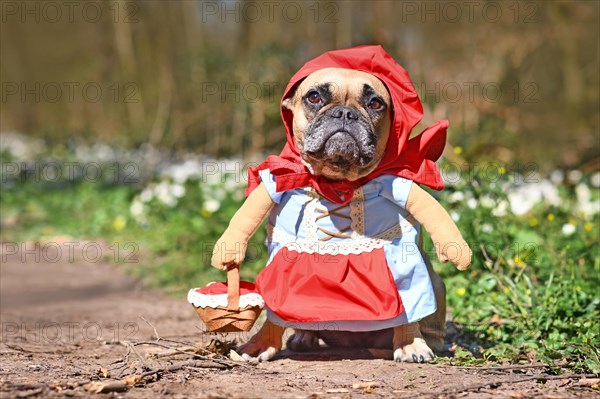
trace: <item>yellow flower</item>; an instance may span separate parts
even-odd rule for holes
[[[516,256],[515,256],[513,260],[514,260],[515,264],[520,267],[524,267],[526,264],[518,255]]]
[[[456,289],[456,294],[460,297],[464,297],[466,294],[466,289],[462,287]]]
[[[538,225],[538,219],[534,217],[533,217],[529,219],[529,225],[533,227],[537,225]]]
[[[508,293],[510,292],[510,288],[506,286],[503,288],[504,293]]]
[[[121,231],[126,225],[126,220],[123,216],[119,216],[115,218],[112,223],[112,226],[115,231]]]
[[[593,224],[589,222],[585,222],[583,227],[586,232],[590,232],[593,228]]]
[[[498,174],[500,175],[504,175],[506,172],[506,170],[504,166],[502,166],[498,168]]]
[[[551,222],[552,221],[555,219],[555,215],[551,213],[547,215],[547,220]]]
[[[463,151],[462,147],[458,146],[455,146],[453,150],[456,155],[460,155]]]

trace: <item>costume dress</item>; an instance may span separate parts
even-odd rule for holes
[[[266,267],[257,275],[256,286],[268,309],[267,318],[277,325],[314,330],[372,331],[416,321],[435,312],[436,304],[431,282],[418,246],[420,226],[406,210],[405,206],[412,184],[419,183],[438,189],[444,186],[435,162],[444,148],[447,121],[438,122],[413,139],[408,139],[411,130],[422,117],[421,105],[406,71],[379,46],[361,46],[354,48],[328,52],[304,65],[287,86],[283,99],[292,95],[296,86],[307,76],[317,70],[330,67],[354,69],[368,72],[377,77],[385,84],[392,98],[392,122],[387,146],[382,159],[374,171],[357,181],[331,181],[313,174],[302,164],[292,131],[293,114],[282,106],[282,116],[287,132],[287,144],[279,157],[271,156],[259,166],[249,170],[248,194],[262,182],[275,204],[269,216],[267,225],[269,258]]]

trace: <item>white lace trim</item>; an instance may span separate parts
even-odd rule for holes
[[[364,237],[365,230],[364,225],[364,194],[362,188],[359,188],[354,191],[353,199],[349,202],[350,210],[352,237],[355,240],[360,239]]]
[[[195,306],[204,308],[209,307],[213,308],[222,307],[226,307],[228,304],[228,298],[227,294],[202,294],[196,291],[197,288],[189,290],[187,298],[188,302]],[[239,307],[242,308],[249,306],[257,306],[262,309],[265,304],[261,295],[257,293],[250,293],[248,294],[240,295]]]
[[[305,204],[303,223],[306,234],[306,238],[307,242],[314,242],[318,241],[318,237],[317,233],[318,227],[316,223],[316,208],[320,197],[318,193],[311,189],[307,191],[307,195],[311,198]]]
[[[400,224],[393,227],[373,237],[365,237],[334,242],[328,241],[310,240],[299,240],[275,228],[270,229],[271,237],[271,241],[281,246],[293,251],[312,254],[315,253],[321,254],[340,255],[359,254],[372,251],[381,248],[386,244],[401,236],[403,232],[410,230],[413,227],[412,220],[406,219]]]

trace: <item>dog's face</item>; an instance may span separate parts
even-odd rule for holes
[[[375,168],[382,158],[389,135],[391,112],[391,101],[389,93],[384,85],[378,78],[365,72],[338,68],[326,68],[313,73],[303,80],[292,97],[284,100],[283,106],[293,111],[293,134],[304,163],[314,174],[334,180],[346,179],[352,181],[367,175]]]

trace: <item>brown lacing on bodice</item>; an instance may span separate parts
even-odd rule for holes
[[[338,232],[333,232],[328,230],[321,227],[317,227],[318,230],[327,235],[327,236],[320,238],[319,237],[319,241],[327,241],[335,237],[347,239],[353,238],[351,235],[343,234],[345,232],[351,230],[351,224],[346,227],[342,229]],[[328,216],[335,216],[352,221],[351,217],[337,212],[349,205],[345,204],[331,210],[315,208],[315,212],[316,211],[322,214],[316,217],[316,221]]]

